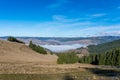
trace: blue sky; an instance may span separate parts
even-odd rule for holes
[[[116,36],[120,35],[120,0],[0,0],[0,36],[31,36],[36,37],[34,36],[43,37],[77,37],[96,36],[104,36],[111,35]]]

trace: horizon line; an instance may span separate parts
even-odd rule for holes
[[[25,38],[23,37],[27,37],[30,38],[28,37],[35,38],[35,37],[42,38],[81,38],[94,37],[120,37],[120,35],[114,36],[116,35],[109,35],[105,36],[80,36],[82,37],[78,36],[80,37],[72,36],[73,37],[68,36],[64,37],[60,36],[59,37],[55,36],[46,36],[48,37],[42,36],[11,36],[13,37],[17,37],[17,38],[21,37]],[[11,37],[9,36],[0,36],[1,37]]]

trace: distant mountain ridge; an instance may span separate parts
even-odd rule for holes
[[[29,41],[32,40],[33,42],[34,43],[40,45],[63,45],[67,44],[65,45],[78,44],[91,45],[95,45],[103,43],[109,42],[120,39],[120,36],[103,36],[99,37],[68,37],[70,38],[66,37],[15,37],[18,39],[25,42],[27,44],[29,44]],[[9,37],[7,36],[5,37],[0,37],[0,39],[5,40]]]

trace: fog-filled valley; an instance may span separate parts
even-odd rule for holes
[[[120,0],[0,0],[0,80],[120,80]]]
[[[16,38],[25,42],[27,46],[31,40],[32,42],[33,40],[33,44],[34,43],[50,50],[54,52],[61,52],[73,49],[76,49],[81,47],[85,47],[89,45],[95,45],[107,42],[111,42],[111,41],[120,39],[120,36],[102,36],[98,37],[68,37],[70,38],[64,37],[16,37]],[[0,37],[1,40],[7,40],[8,37]]]
[[[68,50],[75,49],[82,47],[86,47],[86,45],[80,44],[73,44],[69,45],[41,45],[41,46],[50,50],[54,52],[63,52]]]

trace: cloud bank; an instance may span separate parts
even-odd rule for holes
[[[85,45],[79,44],[75,44],[71,45],[40,45],[43,47],[49,49],[54,52],[60,52],[72,49],[80,48],[81,47],[85,47]]]

